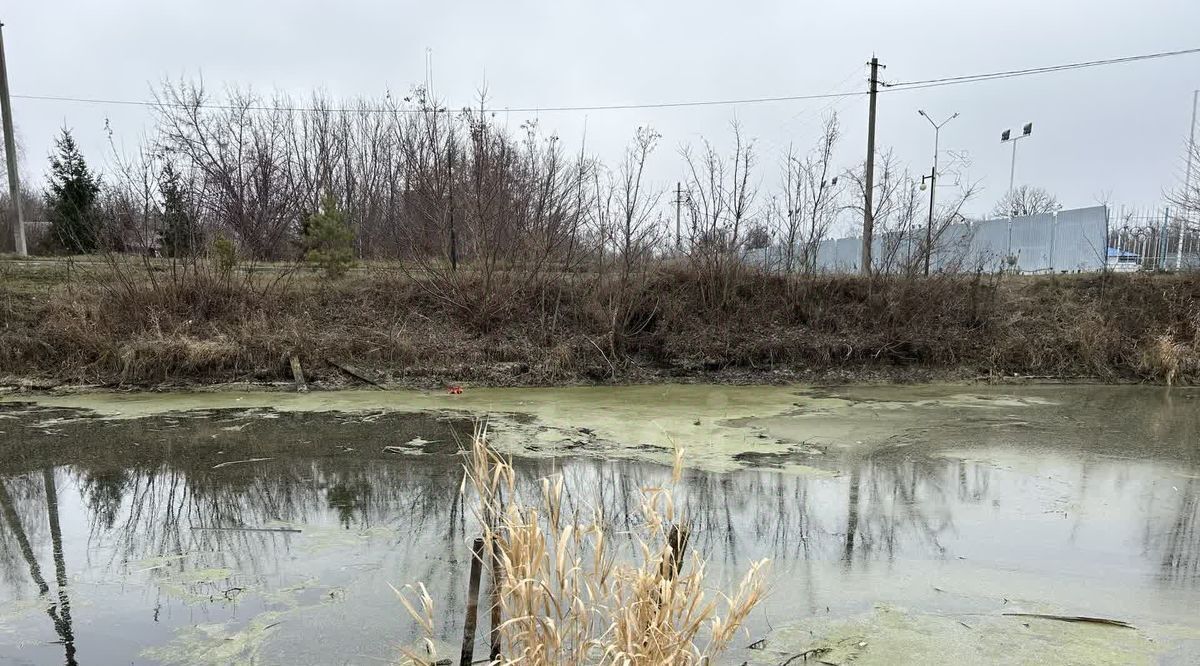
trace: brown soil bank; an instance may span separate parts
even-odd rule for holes
[[[347,378],[332,362],[349,365],[383,382],[432,385],[451,382],[503,385],[647,380],[666,377],[775,381],[819,379],[1034,376],[1117,381],[1200,382],[1200,275],[942,276],[931,278],[832,276],[803,277],[745,273],[715,282],[679,269],[664,268],[622,280],[602,281],[586,274],[536,281],[490,274],[488,282],[464,270],[453,281],[415,278],[390,270],[364,270],[336,282],[310,274],[230,278],[209,272],[180,278],[162,270],[98,272],[80,278],[0,261],[0,323],[0,376],[112,385],[291,380],[290,357],[298,356],[310,380],[333,383]]]

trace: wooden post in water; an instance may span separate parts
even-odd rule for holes
[[[467,603],[467,612],[464,624],[463,640],[460,658],[460,666],[468,666],[472,663],[477,621],[478,600],[483,558],[484,541],[483,537],[476,537],[473,542]]]
[[[498,662],[501,658],[501,635],[500,631],[501,617],[500,592],[502,573],[499,567],[499,561],[495,551],[496,545],[493,537],[491,553],[491,591],[490,600],[491,604],[490,615],[490,650],[489,657],[492,662]]]

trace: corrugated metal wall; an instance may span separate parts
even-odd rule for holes
[[[1106,248],[1107,210],[1103,205],[1032,216],[972,222],[947,226],[934,244],[930,267],[937,271],[998,271],[1009,263],[1006,257],[1014,258],[1016,270],[1027,273],[1059,271],[1099,271],[1104,265]],[[924,232],[922,228],[905,237],[894,232],[877,236],[873,243],[873,262],[878,270],[896,270],[909,259],[918,260]],[[821,242],[817,255],[816,266],[820,272],[853,272],[858,270],[861,254],[861,239],[852,237]]]

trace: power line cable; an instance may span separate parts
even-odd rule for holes
[[[1121,57],[1048,66],[995,72],[884,84],[888,89],[918,89],[957,84],[1001,79],[1119,64],[1194,54],[1200,53],[1200,48],[1189,49]]]
[[[866,91],[815,94],[642,103],[484,108],[487,113],[508,112],[564,112],[659,109],[757,104],[858,97],[868,95]],[[881,92],[924,89],[944,86],[995,80],[1196,54],[1200,52],[1200,48],[1187,49],[1039,67],[884,84]],[[352,107],[320,109],[312,107],[288,107],[199,103],[189,104],[161,101],[131,100],[45,95],[15,95],[11,98],[30,100],[135,106],[154,108],[201,108],[218,110],[302,112],[320,110],[344,113],[418,113],[425,110],[412,108]]]
[[[680,101],[672,102],[536,107],[495,107],[483,109],[487,113],[500,112],[565,112],[652,109],[769,103],[825,99],[840,97],[865,96],[865,91],[854,92],[732,99]],[[210,104],[206,103],[194,104],[138,100],[125,100],[42,95],[12,95],[13,98],[44,101],[124,105],[150,107],[187,108],[195,107],[220,110],[277,111],[302,111],[325,110],[333,112],[360,113],[418,113],[421,109],[366,107],[356,108],[352,107],[320,109],[312,107],[283,107],[255,105]]]

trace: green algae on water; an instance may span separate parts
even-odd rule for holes
[[[793,655],[807,653],[818,663],[838,665],[852,663],[856,666],[889,666],[899,663],[954,666],[965,664],[1044,664],[1090,666],[1154,664],[1164,648],[1141,630],[1094,624],[1064,622],[1055,620],[1006,616],[999,614],[945,614],[917,613],[882,605],[868,613],[847,618],[811,617],[768,634],[762,650],[749,651],[749,664],[775,666]]]

